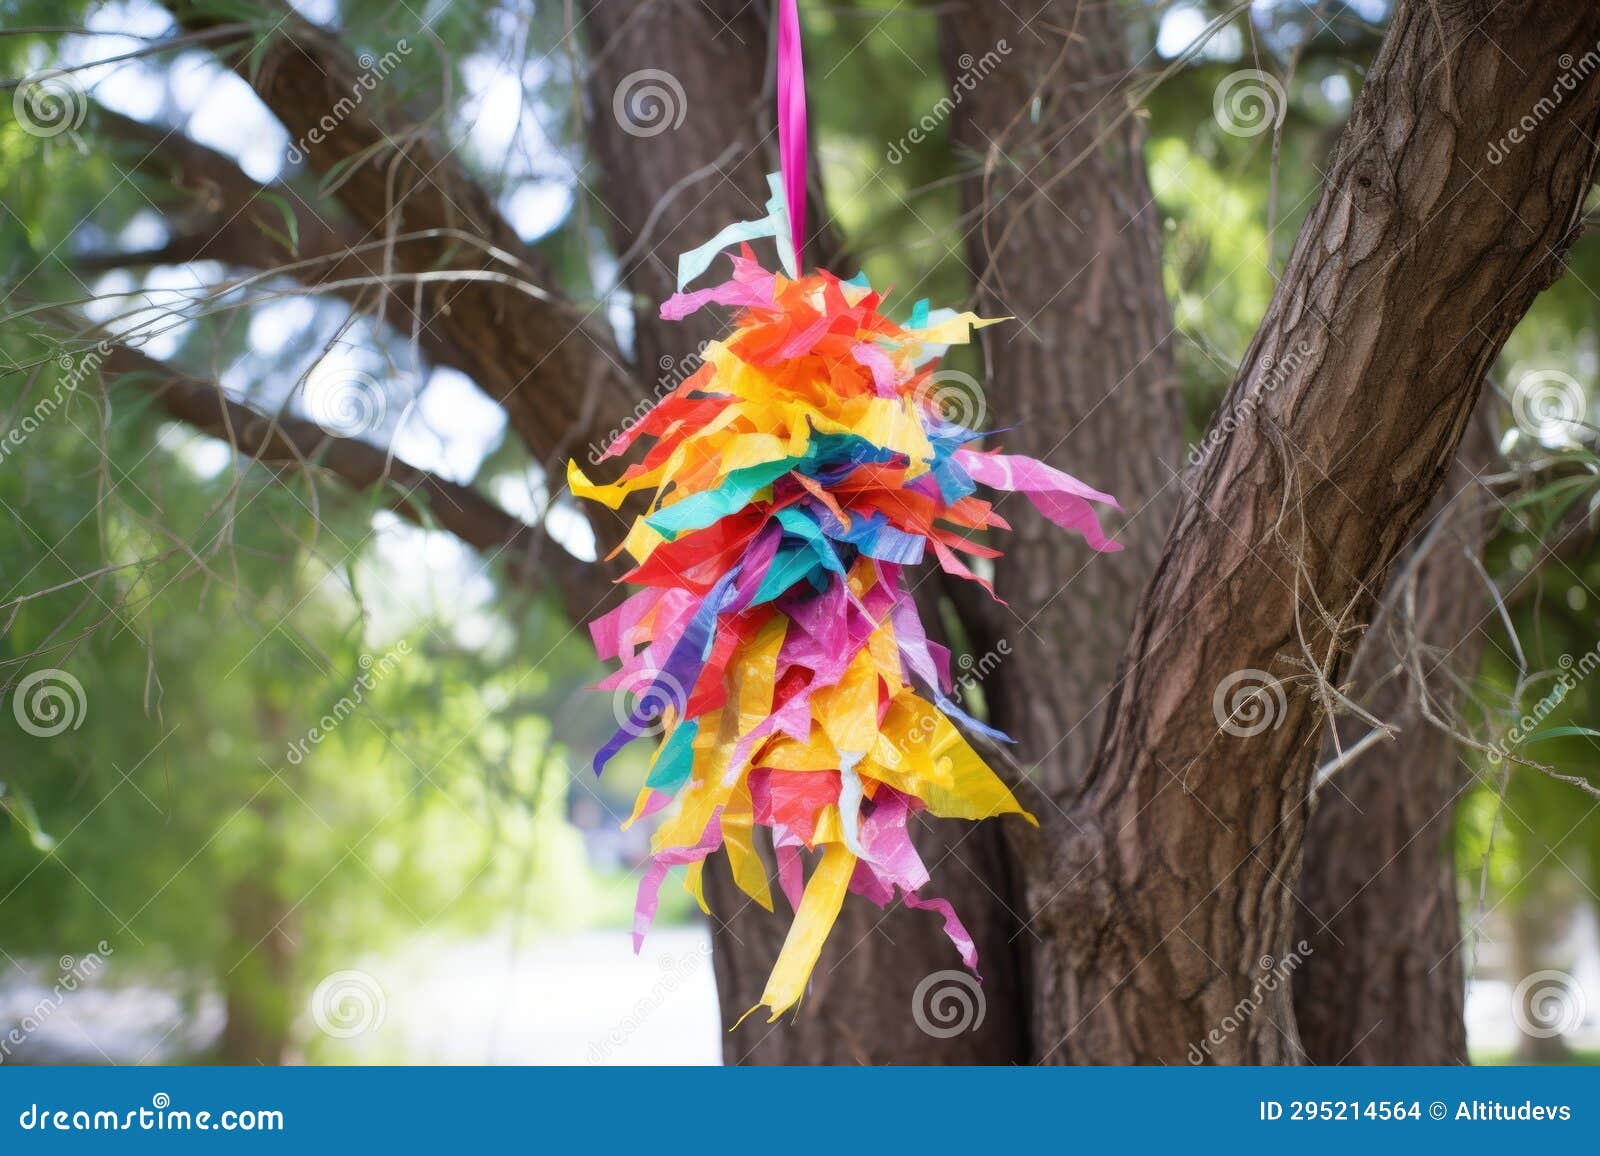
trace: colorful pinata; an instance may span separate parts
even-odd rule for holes
[[[1097,551],[1119,548],[1102,534],[1090,503],[1115,501],[1041,461],[972,448],[980,433],[947,420],[933,367],[945,348],[990,322],[917,304],[904,326],[887,318],[865,279],[777,275],[761,268],[745,247],[727,284],[671,298],[661,315],[676,320],[711,302],[738,310],[731,336],[706,348],[702,366],[607,449],[605,458],[621,454],[642,436],[654,445],[612,485],[595,484],[571,463],[571,491],[616,509],[636,491],[655,495],[621,546],[639,563],[626,578],[644,589],[590,626],[600,657],[623,662],[601,688],[632,690],[623,724],[595,758],[596,771],[636,736],[660,736],[631,822],[680,802],[654,833],[651,863],[640,885],[634,931],[637,949],[654,915],[665,872],[687,864],[686,888],[701,901],[704,859],[722,847],[738,887],[770,912],[772,900],[755,828],[770,831],[778,880],[796,916],[762,999],[775,1018],[798,1001],[848,890],[884,907],[898,892],[905,904],[937,912],[967,967],[977,970],[974,943],[947,901],[923,896],[929,877],[907,830],[913,812],[972,820],[1025,810],[962,736],[957,725],[1005,741],[951,701],[950,652],[928,638],[903,576],[930,549],[946,572],[983,583],[958,556],[996,557],[970,534],[1007,525],[977,490],[1021,491],[1054,523],[1080,532]],[[708,250],[755,234],[750,222],[683,259],[683,285],[709,262]],[[793,263],[777,186],[766,235],[777,236],[786,267]],[[804,882],[803,852],[822,853]]]

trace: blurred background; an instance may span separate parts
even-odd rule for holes
[[[153,3],[0,0],[0,279],[0,857],[0,1063],[306,1062],[719,1063],[722,1051],[707,927],[686,896],[669,884],[658,926],[636,958],[627,931],[649,829],[619,830],[644,776],[644,750],[631,748],[598,780],[587,759],[616,725],[611,694],[584,691],[604,672],[561,606],[444,532],[302,477],[284,482],[147,404],[107,403],[96,344],[63,338],[82,317],[224,387],[230,396],[383,445],[411,464],[485,491],[576,559],[595,556],[589,527],[469,379],[329,295],[172,253],[184,206],[204,197],[119,118],[179,131],[264,185],[316,193],[285,132],[245,83]],[[1389,14],[1383,2],[1261,3],[1127,3],[1164,249],[1191,435],[1197,442],[1252,335]],[[1600,361],[1600,244],[1590,239],[1519,329],[1497,370],[1499,470],[1560,461],[1562,476],[1521,496],[1495,526],[1484,578],[1538,573],[1499,605],[1472,695],[1479,735],[1500,735],[1538,702],[1537,755],[1568,776],[1594,773],[1600,679],[1587,678],[1600,645],[1593,402]],[[631,349],[631,306],[592,195],[581,69],[567,5],[516,0],[297,0],[295,8],[362,47],[387,98],[425,109],[518,232]],[[1481,773],[1456,830],[1468,948],[1470,1044],[1478,1061],[1600,1061],[1600,819],[1589,796],[1547,775],[1513,773],[1478,753]],[[948,92],[928,7],[875,2],[804,4],[814,126],[831,215],[854,244],[837,272],[955,305],[972,293],[958,245],[959,176],[979,159],[953,154],[939,103]],[[1222,98],[1222,81],[1247,68],[1282,85],[1283,122],[1254,132]],[[1568,410],[1518,412],[1530,379]],[[278,226],[290,251],[296,214],[286,200]],[[1578,519],[1558,556],[1540,545]]]

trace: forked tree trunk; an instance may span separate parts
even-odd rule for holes
[[[1268,982],[1295,948],[1293,894],[1306,827],[1308,781],[1328,700],[1388,571],[1442,481],[1476,403],[1483,375],[1538,292],[1555,279],[1578,229],[1600,138],[1600,85],[1561,86],[1560,71],[1600,42],[1600,7],[1402,0],[1330,165],[1326,191],[1303,225],[1295,250],[1223,410],[1244,416],[1195,473],[1155,576],[1141,603],[1102,744],[1090,774],[1060,795],[1068,817],[1053,834],[1051,869],[1029,879],[1052,950],[1034,952],[1037,1023],[1050,1061],[1182,1062],[1202,1041],[1212,1062],[1293,1062],[1303,1058],[1286,984]],[[1500,166],[1486,159],[1510,126],[1548,104],[1553,90],[1565,98]]]
[[[1297,903],[1298,934],[1312,948],[1293,978],[1296,1017],[1307,1057],[1316,1064],[1438,1065],[1467,1063],[1461,923],[1454,849],[1455,805],[1473,782],[1461,749],[1444,727],[1455,724],[1460,685],[1473,679],[1493,605],[1471,560],[1481,556],[1495,506],[1475,480],[1490,462],[1494,443],[1481,411],[1465,439],[1445,490],[1391,588],[1351,667],[1352,697],[1399,734],[1339,766],[1332,742],[1321,753],[1331,775],[1316,791]],[[1373,728],[1353,717],[1340,722],[1340,750],[1348,754]]]

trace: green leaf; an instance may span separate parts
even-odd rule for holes
[[[288,200],[281,195],[263,191],[259,198],[274,205],[282,216],[285,228],[284,233],[280,234],[264,225],[261,226],[263,231],[284,245],[293,256],[299,257],[298,246],[299,242],[298,223],[297,215]]]
[[[1533,733],[1523,740],[1524,744],[1564,737],[1582,736],[1600,739],[1600,731],[1586,727],[1569,725],[1544,729]]]

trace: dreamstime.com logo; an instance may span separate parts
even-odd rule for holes
[[[346,969],[331,973],[318,984],[311,997],[310,1008],[313,1021],[322,1032],[333,1038],[348,1039],[379,1029],[386,1020],[387,1004],[385,991],[377,979],[362,970]]]
[[[1543,970],[1529,975],[1516,985],[1511,997],[1511,1013],[1516,1026],[1526,1035],[1536,1038],[1550,1038],[1573,1033],[1583,1026],[1587,1017],[1587,1000],[1583,987],[1569,974],[1552,970]]]
[[[74,395],[82,385],[97,373],[104,360],[111,352],[110,344],[103,341],[80,357],[64,352],[56,360],[60,372],[56,377],[51,393],[37,401],[32,408],[13,420],[0,437],[0,462],[24,444],[29,437],[48,421],[70,395]]]
[[[644,69],[630,73],[621,80],[614,91],[612,104],[613,114],[619,126],[630,136],[649,138],[680,128],[686,118],[688,103],[685,91],[680,81],[672,73],[659,69]]]
[[[1221,128],[1230,135],[1247,139],[1281,127],[1287,112],[1288,102],[1282,84],[1270,73],[1254,69],[1235,71],[1222,79],[1214,93],[1214,117]]]
[[[80,728],[86,716],[87,704],[84,688],[77,678],[67,671],[59,668],[48,668],[31,673],[20,681],[13,692],[12,708],[15,719],[24,732],[37,738],[50,738]]]
[[[1511,751],[1529,739],[1540,725],[1552,714],[1578,685],[1600,668],[1600,644],[1595,648],[1575,658],[1570,654],[1562,654],[1558,660],[1560,671],[1551,690],[1540,699],[1529,712],[1521,716],[1513,726],[1509,728],[1502,740],[1488,744],[1487,760],[1496,766],[1510,755]]]
[[[366,96],[376,90],[378,84],[398,68],[402,58],[410,54],[411,48],[407,39],[401,37],[394,47],[378,58],[369,52],[360,55],[357,62],[363,70],[352,84],[349,92],[338,100],[307,133],[289,146],[287,157],[291,164],[302,164],[311,146],[322,144],[363,104]]]
[[[1562,71],[1557,77],[1548,94],[1540,98],[1529,111],[1498,140],[1491,143],[1486,153],[1488,163],[1496,166],[1506,159],[1516,146],[1526,141],[1555,110],[1564,103],[1566,95],[1574,92],[1600,68],[1600,44],[1575,59],[1570,53],[1560,56],[1557,62]]]
[[[1014,652],[1009,640],[1001,638],[992,649],[977,657],[965,652],[957,659],[951,680],[951,696],[953,701],[964,708],[968,697]],[[903,759],[914,748],[931,742],[940,732],[940,720],[945,716],[932,712],[924,713],[907,731],[899,743],[879,745],[874,754],[890,768],[899,767]]]
[[[1252,737],[1281,726],[1286,712],[1286,698],[1281,682],[1265,671],[1254,668],[1245,668],[1231,673],[1221,680],[1214,691],[1212,704],[1216,722],[1223,732],[1238,737]]]
[[[99,975],[104,967],[106,958],[114,954],[114,949],[107,941],[101,940],[95,950],[81,956],[63,955],[58,962],[59,972],[54,987],[0,1037],[0,1064],[12,1058],[14,1050],[22,1045],[29,1036],[41,1029],[64,1004],[68,996]]]
[[[1239,428],[1260,406],[1265,399],[1274,393],[1298,371],[1312,351],[1311,345],[1302,339],[1280,359],[1266,358],[1263,363],[1265,373],[1260,382],[1233,406],[1214,421],[1201,442],[1189,451],[1190,466],[1200,466],[1225,438]]]
[[[679,956],[665,955],[660,958],[661,975],[646,994],[640,997],[629,1011],[599,1040],[591,1042],[588,1052],[589,1064],[602,1064],[635,1033],[649,1018],[704,970],[711,953],[711,944],[707,943]]]
[[[688,692],[678,680],[666,672],[652,669],[635,672],[616,687],[613,696],[613,712],[619,727],[635,738],[657,735],[663,731],[669,707],[679,719],[683,717],[688,702]]]
[[[649,396],[640,399],[630,413],[619,426],[609,431],[604,437],[589,445],[587,457],[591,466],[599,465],[605,452],[615,440],[632,429],[649,415],[660,401],[676,390],[700,367],[711,342],[702,341],[693,354],[680,358],[664,355],[658,359],[660,374]]]
[[[1276,960],[1270,955],[1263,955],[1257,964],[1262,974],[1254,983],[1249,994],[1243,997],[1201,1041],[1190,1046],[1186,1057],[1192,1065],[1199,1065],[1212,1055],[1212,1050],[1222,1045],[1251,1019],[1265,1001],[1264,997],[1273,993],[1286,984],[1290,975],[1301,966],[1307,956],[1314,953],[1309,943],[1302,939],[1280,960]]]
[[[151,1105],[121,1112],[110,1110],[57,1109],[33,1103],[19,1114],[18,1124],[24,1131],[101,1132],[273,1131],[281,1132],[285,1130],[284,1112],[273,1109],[226,1109],[222,1111],[173,1109],[171,1095],[158,1091],[151,1099]]]
[[[986,1000],[978,980],[963,970],[942,970],[924,977],[913,992],[913,1018],[918,1028],[930,1037],[944,1039],[980,1029],[986,1015]]]
[[[402,639],[376,660],[371,654],[362,654],[358,661],[362,671],[352,683],[350,691],[341,697],[327,713],[303,737],[292,742],[286,750],[287,762],[297,766],[309,755],[310,751],[321,743],[362,705],[368,693],[374,690],[379,682],[391,675],[399,666],[402,658],[409,656],[412,652],[409,641]]]
[[[912,148],[925,142],[964,100],[966,94],[975,91],[978,84],[993,72],[1011,51],[1007,40],[1001,38],[994,48],[977,57],[970,53],[962,53],[956,62],[961,70],[948,91],[903,137],[888,146],[884,158],[890,165],[898,165],[908,156]]]

